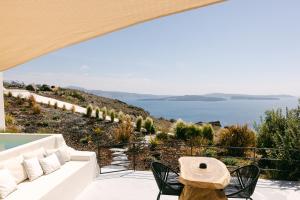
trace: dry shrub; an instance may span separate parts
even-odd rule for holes
[[[9,126],[10,125],[16,124],[15,123],[15,119],[12,115],[8,114],[6,114],[5,117],[5,124]]]
[[[40,114],[41,112],[41,106],[38,104],[34,104],[36,105],[33,105],[32,109],[34,114]]]
[[[221,129],[219,133],[219,139],[218,144],[222,146],[229,147],[255,147],[256,143],[256,136],[254,131],[252,130],[246,125],[240,126],[242,125],[233,125],[226,128]],[[243,149],[228,149],[229,150],[227,152],[231,155],[243,156],[245,154],[245,150]]]
[[[36,103],[36,100],[34,96],[32,95],[30,95],[28,99],[29,104],[32,108]]]
[[[126,143],[130,142],[133,136],[134,129],[132,125],[131,119],[129,117],[125,117],[124,121],[118,125],[118,126],[114,131],[114,137],[116,141],[116,142],[121,143]]]
[[[14,125],[12,125],[7,127],[6,127],[5,131],[1,131],[1,132],[10,133],[20,133],[21,131],[21,130],[18,126]]]
[[[76,111],[75,107],[76,106],[72,105],[71,110],[72,113],[74,114]]]

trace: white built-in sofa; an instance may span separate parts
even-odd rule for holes
[[[6,197],[5,200],[70,200],[75,198],[87,185],[93,181],[98,174],[99,171],[96,159],[96,155],[94,152],[78,151],[73,149],[71,151],[71,161],[68,162],[61,166],[61,168],[48,175],[44,175],[37,179],[30,182],[28,179],[18,185],[16,190]],[[0,152],[0,163],[21,155],[38,149],[42,147],[45,149],[55,149],[66,145],[63,136],[59,134],[54,134],[20,146]]]

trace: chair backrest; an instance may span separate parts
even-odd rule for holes
[[[168,178],[168,173],[169,175],[170,168],[158,162],[152,162],[151,165],[151,169],[155,178],[157,184],[160,190],[164,190],[163,189]]]
[[[254,191],[260,174],[260,170],[258,166],[254,165],[248,165],[238,169],[236,172],[238,176],[239,181],[241,185],[244,190],[244,194],[245,193],[250,196],[252,195]]]

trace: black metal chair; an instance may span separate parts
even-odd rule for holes
[[[248,165],[239,168],[231,172],[231,180],[229,185],[224,189],[225,193],[228,198],[243,198],[252,200],[251,196],[254,192],[260,173],[260,170],[258,166],[254,165]]]
[[[157,184],[159,189],[159,194],[158,192],[157,200],[159,200],[161,195],[167,195],[180,196],[181,193],[184,186],[178,181],[179,176],[180,175],[170,168],[158,162],[152,162],[151,165],[151,169],[155,178]]]

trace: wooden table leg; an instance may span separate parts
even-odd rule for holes
[[[224,191],[220,190],[215,190],[191,187],[189,186],[185,186],[179,198],[179,200],[227,200],[227,198]]]

